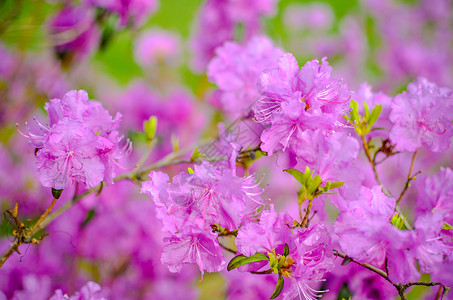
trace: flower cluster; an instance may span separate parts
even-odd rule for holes
[[[37,122],[41,130],[41,135],[30,133],[26,136],[36,149],[36,167],[39,178],[43,185],[58,190],[64,189],[69,183],[76,182],[85,184],[87,188],[95,186],[102,181],[112,184],[115,173],[116,159],[122,158],[130,149],[130,144],[126,143],[126,147],[120,147],[121,136],[117,130],[121,119],[121,114],[117,114],[113,119],[100,103],[95,101],[89,101],[87,92],[81,90],[67,92],[62,99],[53,99],[46,103],[45,108],[49,115],[49,124],[45,125]]]
[[[263,202],[260,196],[261,192],[259,185],[255,183],[253,177],[238,178],[229,168],[222,166],[217,167],[206,162],[199,166],[195,166],[193,172],[188,173],[184,172],[176,175],[170,184],[168,175],[160,172],[151,172],[149,176],[151,180],[143,183],[142,192],[148,194],[153,200],[156,206],[156,215],[163,225],[163,230],[170,235],[164,239],[166,246],[162,254],[162,262],[169,267],[170,271],[175,272],[180,271],[184,263],[194,263],[198,264],[200,271],[216,272],[223,269],[225,262],[221,249],[216,239],[218,234],[212,231],[212,226],[219,226],[229,231],[233,231],[252,220]]]
[[[318,60],[308,61],[300,70],[297,62],[292,54],[288,53],[279,59],[277,67],[266,70],[259,76],[258,87],[261,98],[254,107],[255,118],[259,121],[270,125],[262,134],[261,139],[263,143],[262,149],[270,154],[281,149],[294,148],[299,142],[297,136],[306,130],[320,129],[325,130],[333,130],[339,127],[342,115],[349,109],[350,94],[342,80],[331,78],[331,68],[324,57],[320,65]]]

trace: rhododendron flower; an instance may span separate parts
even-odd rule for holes
[[[56,47],[57,52],[64,56],[64,55],[71,54],[80,59],[84,58],[87,54],[95,48],[98,42],[100,35],[99,31],[95,25],[94,13],[86,7],[80,6],[72,6],[68,5],[51,18],[49,25],[49,28]]]
[[[49,299],[52,300],[63,300],[67,299],[72,300],[107,300],[107,299],[104,294],[100,285],[94,282],[90,281],[89,281],[78,291],[72,296],[70,296],[67,294],[63,294],[62,290],[60,289],[55,291],[55,294]]]
[[[280,48],[275,47],[269,39],[265,37],[253,37],[247,44],[243,45],[233,42],[226,42],[223,46],[216,49],[216,57],[208,64],[208,76],[210,81],[216,83],[219,88],[217,94],[224,110],[236,117],[242,114],[247,114],[250,105],[258,99],[259,94],[256,85],[258,77],[262,71],[275,65],[283,52]]]
[[[207,0],[200,9],[200,18],[191,44],[194,55],[193,67],[198,71],[204,70],[211,59],[214,57],[216,48],[224,44],[225,42],[234,40],[235,28],[238,24],[242,24],[244,29],[244,40],[246,41],[250,39],[258,33],[260,28],[260,17],[271,15],[275,12],[275,6],[278,0]]]
[[[299,70],[297,62],[292,54],[288,53],[280,58],[277,67],[266,70],[261,74],[257,84],[262,97],[254,107],[255,119],[271,126],[263,131],[261,138],[263,144],[261,148],[270,154],[278,150],[293,146],[295,136],[306,130],[332,130],[340,126],[340,117],[348,110],[350,95],[345,84],[341,80],[330,78],[331,68],[324,57],[320,66],[318,60],[309,61]]]
[[[148,67],[162,63],[174,63],[180,54],[180,49],[181,47],[179,37],[174,33],[162,30],[149,30],[140,35],[135,42],[134,57],[137,63],[144,67]]]
[[[273,205],[270,205],[270,209],[266,210],[261,213],[259,223],[251,222],[240,228],[235,243],[238,248],[238,251],[246,256],[251,256],[258,252],[265,253],[272,252],[272,250],[279,248],[283,249],[284,245],[290,242],[291,229],[285,224],[287,223],[291,224],[291,217],[285,213],[276,213]]]
[[[211,272],[217,272],[221,271],[226,263],[222,254],[222,250],[217,241],[217,234],[198,228],[188,226],[181,232],[166,238],[164,238],[165,247],[163,250],[161,260],[164,265],[168,267],[171,272],[180,272],[183,264],[194,263],[198,265],[203,278],[204,271]]]
[[[397,95],[392,102],[392,110],[390,115],[390,119],[394,124],[390,134],[390,138],[396,145],[396,149],[400,151],[409,151],[413,152],[423,146],[434,152],[446,150],[450,147],[451,139],[453,135],[453,91],[447,88],[441,88],[423,78],[419,78],[418,80],[408,85],[407,92]]]
[[[37,169],[40,180],[43,185],[57,189],[64,189],[69,182],[74,181],[85,183],[88,188],[95,186],[103,180],[111,184],[116,173],[114,166],[118,163],[114,160],[121,158],[130,151],[130,144],[126,143],[125,147],[119,147],[121,139],[117,130],[122,116],[118,113],[114,120],[98,101],[88,101],[88,94],[84,91],[70,91],[61,99],[53,99],[46,103],[45,108],[49,115],[49,125],[44,125],[38,122],[42,131],[42,135],[30,133],[26,136],[37,149],[36,155],[37,159]]]
[[[242,224],[249,222],[256,213],[258,208],[264,204],[260,196],[262,190],[251,176],[243,178],[235,176],[231,170],[222,166],[216,167],[206,162],[194,167],[194,174],[183,172],[174,177],[171,183],[168,183],[168,176],[159,172],[151,172],[149,176],[151,180],[143,183],[142,192],[146,193],[151,196],[156,205],[157,215],[162,222],[165,230],[174,233],[181,230],[187,224],[200,220],[205,223],[204,228],[208,228],[210,225],[217,224],[230,230],[235,230]]]
[[[134,26],[139,26],[143,24],[146,20],[153,12],[157,10],[159,2],[156,0],[85,0],[85,2],[92,6],[96,7],[100,7],[119,15],[121,20],[120,25],[123,26],[131,25]]]

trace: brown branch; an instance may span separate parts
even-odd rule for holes
[[[405,292],[409,287],[414,286],[426,286],[430,287],[438,285],[442,287],[445,290],[446,287],[440,282],[424,282],[422,281],[412,282],[405,284],[394,283],[389,279],[388,275],[387,258],[385,264],[386,272],[376,267],[366,263],[361,263],[356,261],[350,257],[345,254],[338,251],[334,249],[333,251],[334,255],[341,257],[345,259],[349,262],[353,262],[369,270],[374,272],[382,277],[386,280],[396,288],[401,299],[402,300],[407,300]]]
[[[415,160],[417,153],[417,151],[415,151],[413,155],[410,167],[405,185],[396,203],[398,205],[402,199],[404,195],[410,186],[410,182],[415,179],[416,176],[421,173],[421,170],[416,173],[417,174],[412,175],[412,171],[414,166]]]

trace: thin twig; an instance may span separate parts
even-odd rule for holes
[[[415,151],[412,157],[412,159],[406,182],[405,181],[405,185],[396,203],[398,205],[402,199],[404,195],[410,186],[410,182],[416,178],[414,177],[421,173],[421,171],[418,171],[416,174],[412,175],[412,171],[414,166],[415,160],[417,153],[417,151]]]
[[[439,282],[424,282],[422,281],[412,282],[405,284],[401,284],[392,282],[388,276],[388,271],[387,262],[386,260],[385,267],[387,272],[384,271],[376,267],[366,263],[361,263],[356,261],[350,257],[345,254],[333,249],[334,255],[341,257],[348,260],[349,262],[353,262],[369,270],[374,272],[382,277],[394,286],[397,290],[401,300],[407,300],[405,292],[409,287],[414,286],[430,286],[428,287],[439,285],[445,289],[445,286]]]

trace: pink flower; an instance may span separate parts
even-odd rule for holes
[[[217,272],[221,271],[226,263],[222,254],[222,250],[217,241],[217,234],[194,227],[186,227],[184,231],[163,239],[166,245],[162,253],[161,262],[168,267],[171,272],[180,272],[184,264],[193,263],[197,264],[203,277],[204,271],[211,272]]]
[[[249,106],[257,100],[259,95],[256,85],[258,77],[262,71],[276,64],[283,51],[273,45],[272,41],[265,37],[253,37],[247,44],[243,45],[233,42],[226,42],[223,46],[216,49],[216,57],[208,64],[208,77],[210,81],[216,83],[219,88],[219,94],[220,101],[224,110],[236,117],[242,114],[248,115]]]
[[[31,134],[25,135],[37,149],[37,169],[40,180],[44,186],[51,187],[57,189],[63,189],[68,184],[75,181],[85,183],[88,188],[92,187],[103,181],[113,184],[113,178],[116,174],[115,165],[117,164],[116,160],[122,158],[129,153],[131,145],[128,141],[123,148],[119,146],[121,138],[117,130],[122,116],[118,113],[114,120],[98,101],[88,101],[88,94],[84,91],[70,91],[61,99],[53,99],[46,103],[45,108],[49,115],[49,125],[44,125],[37,121],[43,135]]]
[[[143,67],[149,67],[163,62],[170,64],[177,60],[180,53],[180,41],[179,36],[169,31],[159,30],[148,30],[140,35],[135,42],[134,55],[135,60]]]
[[[294,144],[294,137],[306,130],[332,130],[340,126],[340,117],[348,110],[350,94],[345,84],[341,80],[330,78],[331,68],[324,57],[320,66],[317,60],[309,61],[299,70],[297,62],[292,54],[288,53],[280,58],[277,67],[266,70],[261,74],[257,84],[262,97],[253,108],[257,120],[271,126],[262,133],[261,139],[263,143],[262,149],[270,154],[278,150],[290,147]]]
[[[446,88],[441,88],[423,78],[419,78],[418,80],[408,85],[408,91],[398,95],[393,99],[390,119],[394,124],[390,134],[390,138],[396,145],[396,150],[413,152],[423,146],[434,152],[438,152],[446,150],[450,147],[451,139],[453,135],[453,126],[452,122],[453,116],[453,91]]]

